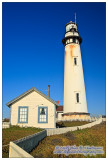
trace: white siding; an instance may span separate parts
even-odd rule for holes
[[[11,106],[11,125],[28,126],[44,128],[54,128],[55,126],[55,115],[54,104],[39,94],[35,91],[33,91],[33,92],[29,94],[15,103]],[[48,123],[38,123],[38,106],[47,106],[48,108]],[[18,123],[18,107],[21,106],[28,106],[28,123]]]

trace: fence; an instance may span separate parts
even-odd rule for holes
[[[15,158],[19,157],[22,158],[22,156],[25,157],[30,156],[28,153],[31,151],[38,145],[39,141],[40,141],[47,136],[47,133],[45,129],[44,131],[42,131],[32,135],[26,137],[12,142],[10,142],[9,151],[9,158]]]
[[[90,128],[95,125],[98,124],[99,124],[103,121],[101,116],[99,119],[95,121],[81,126],[69,127],[60,128],[50,129],[46,129],[47,131],[47,136],[61,134],[65,133],[69,131],[74,131],[78,129],[81,129]]]
[[[10,123],[8,122],[2,122],[2,128],[9,128],[10,127]]]
[[[106,121],[106,118],[102,118],[103,121]]]

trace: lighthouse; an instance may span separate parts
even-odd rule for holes
[[[81,55],[81,51],[80,46],[82,42],[82,38],[81,38],[77,29],[77,25],[76,22],[74,22],[70,21],[70,22],[66,24],[66,30],[65,35],[62,41],[63,44],[65,48],[65,52],[64,69],[64,112],[62,115],[62,119],[66,120],[75,119],[85,120],[90,118],[90,114],[88,112],[87,107],[86,96],[84,80],[83,69]]]

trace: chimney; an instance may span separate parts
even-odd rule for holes
[[[48,85],[48,97],[50,97],[50,85]]]
[[[58,105],[59,104],[59,100],[57,100]]]

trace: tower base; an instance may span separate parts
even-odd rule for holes
[[[62,114],[62,120],[65,120],[63,121],[68,120],[81,120],[79,121],[83,120],[81,121],[86,121],[90,120],[90,113],[78,112],[70,112]]]

